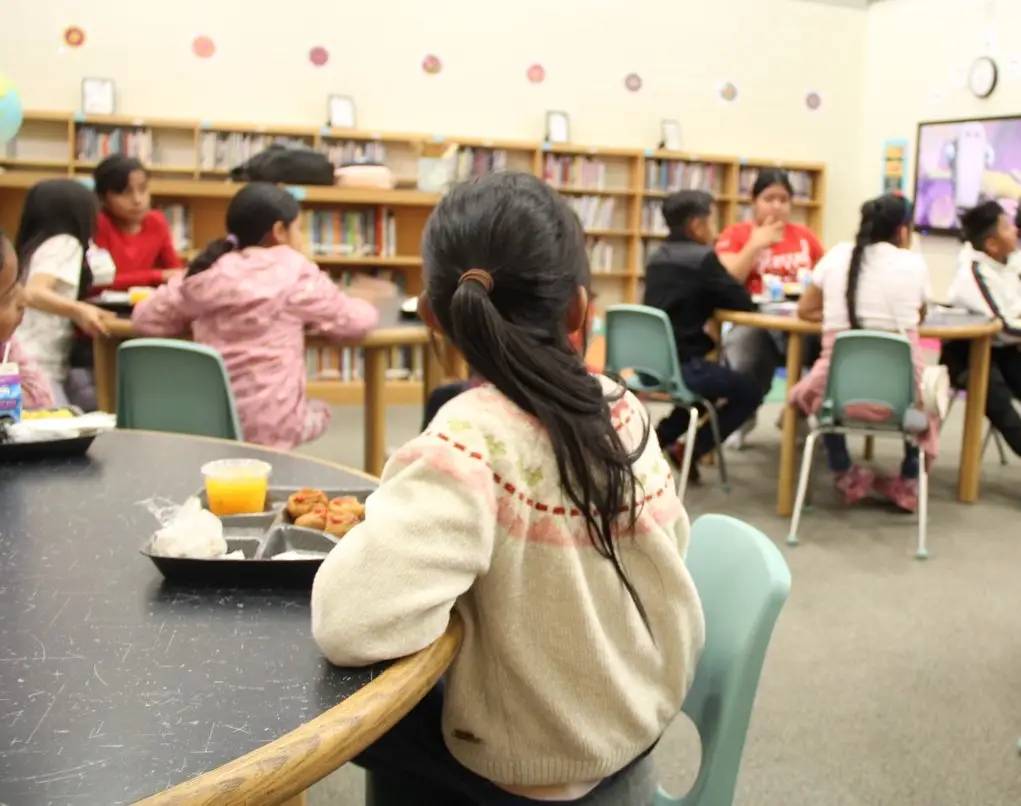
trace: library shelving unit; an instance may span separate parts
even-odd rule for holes
[[[308,254],[342,286],[357,272],[368,272],[394,281],[404,294],[417,295],[422,289],[420,242],[425,222],[442,195],[418,189],[425,165],[445,156],[449,181],[460,182],[495,171],[519,170],[541,177],[568,199],[583,224],[599,306],[640,300],[646,255],[666,235],[660,208],[664,197],[680,189],[705,189],[715,194],[720,228],[748,216],[751,188],[758,170],[780,166],[789,172],[796,191],[795,214],[816,232],[822,232],[826,170],[822,164],[750,159],[650,149],[611,148],[438,135],[347,130],[319,127],[81,115],[68,112],[27,111],[20,134],[0,154],[0,223],[9,233],[15,231],[26,191],[38,180],[57,177],[87,178],[98,161],[114,152],[134,154],[150,168],[153,204],[165,213],[179,251],[186,256],[223,233],[226,207],[239,186],[229,181],[229,171],[275,141],[301,142],[323,153],[334,164],[368,163],[388,165],[398,183],[392,191],[319,186],[289,188],[301,203]],[[362,401],[359,350],[341,349],[308,351],[309,394],[338,404]],[[418,350],[396,349],[391,357],[386,399],[387,403],[413,403],[421,399],[422,361]]]

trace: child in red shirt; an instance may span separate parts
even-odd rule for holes
[[[806,226],[789,220],[794,191],[787,173],[781,170],[764,170],[759,173],[752,189],[752,219],[731,225],[722,232],[716,244],[716,251],[721,261],[733,277],[743,284],[753,296],[764,293],[764,277],[776,276],[782,283],[801,283],[826,252],[816,235]],[[777,369],[785,364],[786,342],[782,335],[754,327],[734,326],[723,335],[723,345],[726,362],[731,369],[755,378],[764,396],[769,393]],[[811,366],[819,355],[821,343],[818,337],[805,338],[805,366]],[[754,418],[741,429],[742,437],[755,426]]]
[[[93,173],[95,191],[101,203],[94,239],[96,246],[109,252],[116,267],[115,280],[109,288],[125,290],[133,286],[158,286],[172,277],[184,273],[163,214],[151,209],[148,172],[138,159],[117,153],[101,161]]]

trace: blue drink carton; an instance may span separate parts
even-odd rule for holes
[[[766,275],[764,279],[766,292],[770,302],[783,302],[785,299],[785,292],[783,280],[779,276],[773,275]]]
[[[0,364],[0,422],[11,422],[16,423],[21,420],[23,403],[23,398],[19,367],[14,363]]]

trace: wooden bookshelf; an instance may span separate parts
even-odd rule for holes
[[[420,242],[425,223],[442,194],[417,189],[425,162],[454,154],[448,165],[450,182],[461,182],[493,171],[520,170],[546,179],[574,207],[584,225],[592,273],[602,305],[640,300],[646,255],[666,236],[659,208],[667,195],[681,189],[705,189],[716,197],[720,229],[745,217],[750,209],[750,188],[757,170],[779,167],[789,171],[796,190],[795,217],[818,233],[822,232],[826,190],[824,164],[649,149],[636,149],[442,135],[333,129],[328,127],[263,125],[255,123],[80,115],[68,112],[26,111],[21,132],[0,154],[0,226],[15,232],[26,190],[42,178],[71,177],[87,182],[96,162],[108,153],[123,151],[137,155],[150,168],[153,205],[165,211],[180,253],[190,255],[223,232],[226,207],[239,185],[228,181],[230,170],[276,140],[300,141],[325,154],[333,163],[382,162],[390,168],[398,183],[393,191],[304,186],[290,189],[302,205],[310,257],[342,284],[354,272],[372,272],[393,280],[409,296],[422,290]],[[356,366],[341,367],[321,356],[317,370],[310,365],[309,393],[336,403],[359,403],[363,393]],[[388,403],[413,403],[421,398],[421,357],[394,350],[387,390]],[[384,243],[318,243],[307,234],[325,231],[316,221],[338,222],[373,222],[382,215]]]

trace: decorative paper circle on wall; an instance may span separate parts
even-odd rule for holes
[[[432,54],[425,56],[422,62],[422,68],[424,72],[430,75],[435,75],[440,73],[442,69],[442,65],[441,60],[436,56]]]
[[[323,46],[317,46],[312,48],[309,52],[308,58],[313,65],[317,67],[321,67],[327,64],[329,57],[328,51]]]
[[[724,101],[728,103],[734,102],[738,96],[738,90],[735,84],[731,82],[724,82],[719,89],[719,97]]]
[[[640,90],[642,86],[642,80],[638,74],[634,73],[629,73],[624,80],[624,84],[627,89],[632,92],[636,92]]]
[[[201,35],[194,38],[192,45],[192,50],[195,55],[200,58],[211,58],[215,53],[215,44],[211,38],[205,35]]]
[[[822,101],[821,95],[817,92],[813,92],[806,93],[805,100],[806,107],[811,111],[816,111],[821,107]]]
[[[543,82],[545,78],[545,71],[542,65],[537,63],[531,65],[528,69],[526,74],[529,82],[535,84],[539,84]]]
[[[75,48],[80,47],[85,44],[86,39],[86,35],[83,29],[77,26],[70,26],[64,29],[63,36],[64,43],[69,47]]]

